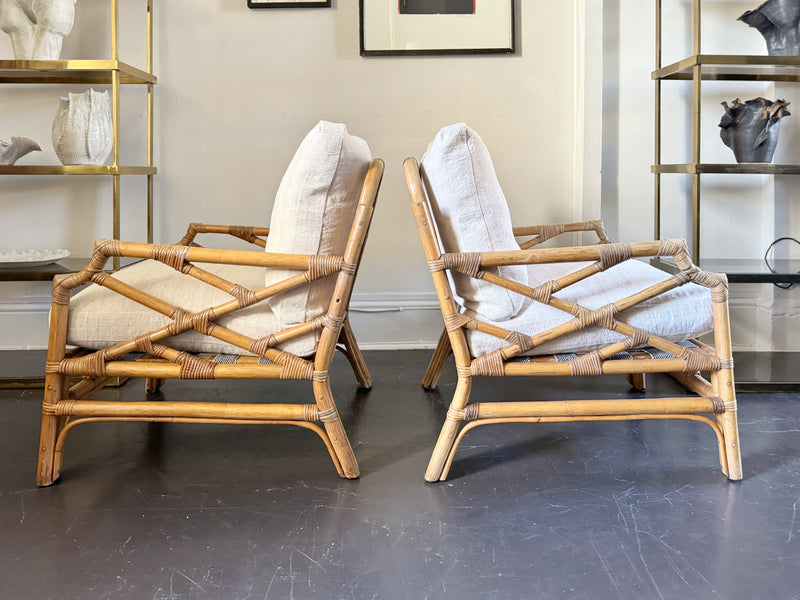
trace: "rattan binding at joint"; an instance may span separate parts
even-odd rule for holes
[[[594,230],[599,240],[599,243],[604,244],[612,243],[612,241],[608,238],[601,220],[591,220],[586,223],[590,228]]]
[[[632,258],[633,252],[631,245],[627,243],[608,243],[597,246],[599,254],[599,265],[601,270],[605,270],[613,266]]]
[[[191,314],[180,308],[176,308],[170,315],[174,322],[167,327],[171,335],[176,335],[189,329],[193,329],[205,335],[210,335],[216,325],[213,321],[214,315],[213,308],[208,308],[200,312]]]
[[[598,375],[602,374],[602,362],[598,352],[590,352],[573,359],[569,361],[571,372],[572,375],[581,376],[594,375]]]
[[[280,376],[281,379],[294,379],[309,380],[313,379],[314,371],[314,367],[312,363],[289,353],[284,352],[276,361],[283,367]]]
[[[531,337],[520,332],[516,331],[512,331],[506,336],[505,340],[514,345],[518,346],[520,349],[520,353],[524,353],[533,349],[534,345]]]
[[[627,338],[625,342],[627,349],[633,349],[648,345],[650,338],[650,332],[635,327],[633,335]]]
[[[180,379],[213,379],[216,365],[212,361],[204,360],[185,352],[181,352],[173,361],[181,366]]]
[[[531,298],[543,304],[549,304],[552,295],[561,289],[561,287],[556,280],[550,280],[532,289]]]
[[[329,371],[324,371],[314,370],[312,380],[319,383],[326,383],[329,379]]]
[[[539,233],[537,241],[541,243],[557,236],[565,232],[565,226],[562,224],[547,224],[539,226]]]
[[[59,370],[62,374],[73,375],[87,375],[91,377],[98,377],[106,375],[107,349],[102,349],[82,357],[65,359],[61,361]]]
[[[357,269],[356,264],[352,263],[342,262],[340,268],[341,272],[351,276],[355,276]]]
[[[456,370],[458,378],[471,377],[473,373],[471,366],[456,365]]]
[[[335,316],[328,313],[321,317],[321,321],[324,327],[330,330],[335,333],[339,332],[344,322],[345,316],[343,315],[339,316]]]
[[[446,254],[441,257],[444,267],[448,269],[453,269],[471,277],[478,278],[480,270],[481,257],[481,253],[460,253],[458,254]]]
[[[307,278],[311,281],[325,277],[339,271],[343,261],[341,257],[313,255],[309,259],[309,267],[307,273]]]
[[[725,412],[725,406],[724,402],[720,396],[716,394],[709,394],[708,399],[711,404],[713,414],[720,414]]]
[[[232,235],[250,243],[254,242],[257,238],[254,234],[254,227],[250,226],[231,226],[229,229],[231,235]]]
[[[712,371],[718,371],[721,367],[721,362],[718,356],[705,352],[696,348],[685,347],[677,357],[685,361],[684,371],[689,372]]]
[[[264,357],[268,349],[277,345],[278,341],[275,335],[269,335],[255,340],[250,344],[249,349],[253,354]]]
[[[253,291],[245,287],[238,284],[235,284],[228,293],[235,298],[241,307],[246,307],[258,302],[258,295]]]
[[[473,375],[480,376],[502,376],[505,374],[504,367],[504,361],[501,349],[481,356],[472,361],[471,371]]]
[[[186,258],[188,254],[188,248],[184,246],[180,246],[156,244],[151,247],[150,253],[152,258],[169,266],[179,271],[182,270],[186,263]]]
[[[606,329],[612,329],[614,325],[614,318],[617,313],[616,307],[611,303],[593,310],[588,309],[580,305],[573,305],[571,312],[576,318],[578,322],[578,328],[583,329],[593,325],[597,325]]]
[[[720,360],[720,369],[725,369],[729,370],[734,368],[734,359],[732,358],[728,358],[730,359]]]
[[[337,412],[335,407],[331,407],[331,408],[318,412],[317,419],[322,422],[333,422],[337,420]]]
[[[456,331],[463,327],[473,330],[477,328],[478,323],[476,319],[463,314],[454,314],[444,316],[445,326],[448,331]]]

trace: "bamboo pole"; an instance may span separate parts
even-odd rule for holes
[[[474,405],[477,412],[477,419],[532,417],[556,417],[626,415],[643,413],[652,414],[676,414],[713,413],[712,403],[704,398],[655,398],[657,399],[615,400],[584,400],[528,402],[527,401],[478,403]]]

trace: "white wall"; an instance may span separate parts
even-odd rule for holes
[[[591,191],[599,180],[598,162],[583,175],[584,161],[595,162],[592,146],[582,145],[580,104],[586,81],[582,42],[583,10],[599,15],[599,4],[581,0],[543,3],[517,2],[517,53],[512,56],[483,56],[360,58],[357,1],[335,0],[332,9],[247,10],[245,0],[155,0],[156,91],[156,242],[178,240],[189,221],[267,224],[273,197],[282,173],[303,135],[321,118],[346,123],[351,132],[367,139],[375,155],[386,159],[387,169],[353,304],[353,324],[364,347],[429,345],[437,339],[441,324],[420,245],[401,172],[401,162],[408,155],[420,156],[440,126],[463,120],[479,131],[489,146],[516,222],[532,224],[584,218],[581,190],[590,190],[585,217],[595,216],[600,206]],[[0,184],[1,249],[66,247],[76,255],[87,255],[94,237],[110,237],[110,182],[84,178],[4,178]],[[27,163],[54,163],[48,132],[59,93],[86,87],[4,86],[0,139],[23,134],[38,140],[46,151],[25,159]],[[47,288],[45,284],[0,284],[0,348],[45,346]],[[78,0],[76,26],[64,45],[63,59],[108,55],[107,0]],[[123,157],[139,161],[143,151],[141,90],[125,90]],[[123,188],[124,238],[143,239],[143,190],[141,182],[126,180]],[[135,39],[143,23],[133,10],[144,2],[125,2],[123,51],[131,50],[134,66],[143,64],[143,47]],[[12,56],[9,40],[0,33],[0,56]],[[597,34],[599,23],[590,20],[588,36]]]

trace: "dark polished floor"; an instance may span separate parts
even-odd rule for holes
[[[140,599],[460,599],[798,599],[800,591],[800,394],[741,394],[739,412],[745,480],[730,484],[717,468],[715,435],[705,425],[689,422],[488,425],[469,433],[446,483],[427,484],[421,479],[455,381],[450,369],[437,392],[425,393],[419,385],[428,352],[366,353],[376,383],[372,392],[358,391],[345,362],[338,356],[333,369],[334,391],[361,466],[360,480],[339,480],[319,440],[308,431],[285,427],[158,424],[92,424],[79,427],[68,436],[61,482],[40,490],[34,484],[40,390],[0,390],[0,596],[3,600]],[[482,398],[627,396],[624,378],[568,380],[478,381],[474,393]],[[164,398],[252,401],[280,389],[276,399],[299,396],[307,386],[242,382],[199,385],[175,380],[164,387]],[[677,394],[681,390],[667,378],[652,377],[648,394]],[[137,381],[102,394],[134,399],[141,391]]]

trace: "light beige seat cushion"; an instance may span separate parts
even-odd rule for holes
[[[617,315],[617,320],[648,331],[671,341],[684,341],[710,332],[713,328],[710,289],[690,283],[643,302]],[[654,284],[669,278],[668,274],[638,260],[629,260],[557,292],[553,296],[594,309],[632,295]],[[623,339],[622,335],[606,329],[593,326],[557,339],[532,350],[528,355],[574,352],[578,353],[592,351]],[[540,333],[573,319],[572,315],[538,302],[533,302],[521,314],[507,321],[488,321],[494,325],[529,335]],[[590,263],[563,263],[528,266],[529,285],[534,287],[573,271]],[[468,341],[473,355],[477,356],[510,345],[507,341],[476,331],[467,331]]]
[[[170,319],[108,289],[93,284],[79,293],[71,300],[67,343],[87,348],[105,348],[158,329],[170,323]],[[114,277],[184,310],[195,312],[233,300],[232,296],[156,261],[148,260],[118,271]],[[219,324],[256,339],[282,330],[287,327],[270,308],[264,300],[263,301],[217,320]],[[195,352],[249,354],[247,351],[194,331],[189,331],[162,342],[173,348]],[[230,281],[255,290],[263,287],[266,268],[198,263],[198,266]],[[301,356],[313,354],[319,334],[310,334],[289,342],[280,348]]]
[[[267,252],[302,254],[343,255],[352,225],[362,185],[372,157],[366,141],[348,134],[344,125],[321,121],[304,138],[284,174],[275,199],[266,248]],[[108,290],[92,286],[73,297],[70,312],[69,343],[90,348],[106,347],[159,328],[168,323],[166,318]],[[336,280],[335,275],[279,295],[220,320],[220,324],[256,339],[314,319],[327,311]],[[227,294],[153,261],[148,261],[120,271],[116,277],[185,310],[195,312],[232,299]],[[288,270],[216,265],[207,269],[231,281],[255,290],[283,280],[296,273]],[[247,352],[196,332],[186,332],[175,339],[174,347],[188,351],[242,354]],[[282,349],[304,356],[312,354],[318,341],[318,334],[311,334],[287,343]]]
[[[272,211],[266,252],[301,254],[343,255],[351,228],[364,178],[372,159],[370,149],[365,141],[348,133],[344,125],[321,121],[308,134],[300,145],[281,181]],[[283,293],[268,300],[272,309],[281,320],[289,324],[303,323],[326,313],[337,278],[333,275],[316,281],[310,285]],[[297,273],[289,270],[269,269],[265,276],[266,285],[271,285]]]
[[[481,252],[519,250],[519,245],[515,241],[511,219],[506,200],[496,175],[488,149],[479,135],[463,122],[441,128],[421,161],[421,174],[445,252]],[[524,297],[492,284],[452,271],[452,278],[456,292],[467,308],[493,320],[505,320],[518,314],[527,303]],[[527,272],[524,266],[502,266],[491,270],[499,275],[523,284],[527,284]]]

